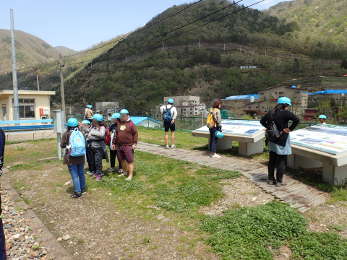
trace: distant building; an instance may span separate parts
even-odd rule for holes
[[[252,115],[262,115],[269,111],[276,105],[278,98],[284,96],[290,98],[292,101],[292,106],[291,108],[293,112],[300,116],[304,116],[304,111],[308,105],[308,92],[294,86],[282,86],[270,88],[262,91],[261,90],[258,94],[254,94],[228,97],[223,100],[223,107],[229,110],[232,114],[239,115],[249,114]]]
[[[167,100],[172,97],[175,101],[175,106],[180,117],[192,117],[199,116],[206,111],[206,105],[200,101],[200,97],[198,96],[173,96],[169,97],[164,97],[164,104],[167,104]]]
[[[316,119],[317,119],[318,115],[318,109],[312,108],[307,108],[306,110],[305,108],[304,116],[304,120],[307,121],[312,121]]]
[[[45,91],[23,90],[18,90],[19,98],[19,118],[22,120],[30,120],[28,119],[37,120],[50,118],[50,97],[55,95],[55,91]],[[13,90],[0,90],[0,99],[1,111],[0,116],[1,120],[14,120],[13,109]]]
[[[119,104],[119,102],[96,102],[95,107],[95,112],[99,112],[103,114],[103,115],[107,115],[112,114],[118,111],[120,107]]]
[[[230,113],[236,116],[241,116],[245,114],[246,110],[249,106],[251,104],[259,100],[260,96],[261,95],[255,94],[251,94],[247,95],[242,95],[230,96],[222,100],[223,104],[223,109],[230,111]]]

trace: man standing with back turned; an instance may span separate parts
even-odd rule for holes
[[[175,106],[174,105],[174,100],[175,99],[169,98],[167,102],[169,104],[161,106],[160,111],[162,115],[164,124],[165,134],[165,142],[166,148],[170,148],[169,143],[169,137],[168,133],[170,129],[171,132],[171,148],[175,148],[175,131],[176,129],[175,122],[177,115],[177,110]]]

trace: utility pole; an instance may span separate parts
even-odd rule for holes
[[[38,71],[36,71],[36,76],[37,90],[40,91],[40,89],[39,76]]]
[[[64,82],[63,71],[64,65],[62,55],[59,55],[59,63],[60,77],[61,85],[60,83],[61,100],[61,109],[63,112],[64,117],[65,115],[66,110],[65,99]]]
[[[11,38],[12,58],[12,69],[13,89],[13,120],[19,120],[19,109],[18,90],[17,72],[16,69],[16,53],[15,42],[14,23],[14,10],[10,8],[10,12],[11,32]]]

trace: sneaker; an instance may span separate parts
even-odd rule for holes
[[[171,145],[172,150],[173,149],[176,148],[176,145]]]
[[[94,173],[90,171],[87,171],[86,174],[90,176],[92,176]]]
[[[84,190],[83,188],[81,193],[84,194],[88,191],[87,190],[85,187]]]
[[[118,169],[118,174],[124,174],[124,173],[123,169]]]
[[[286,186],[286,184],[282,182],[277,182],[276,185],[277,187]]]
[[[217,154],[215,154],[210,157],[214,158],[221,158],[221,156]]]
[[[128,177],[124,180],[129,181],[133,180],[132,179],[131,177]]]
[[[102,176],[100,175],[96,175],[96,181],[101,181],[102,180]]]
[[[168,145],[166,145],[166,149],[170,149],[170,146]]]
[[[267,180],[267,184],[271,185],[275,185],[277,183],[275,181],[271,180]]]
[[[74,192],[71,196],[71,198],[78,198],[82,196],[82,194],[80,193]]]

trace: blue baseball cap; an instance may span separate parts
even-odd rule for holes
[[[323,115],[319,115],[319,119],[327,119],[327,116],[322,114]]]
[[[277,103],[280,104],[286,104],[290,106],[292,105],[291,100],[290,98],[286,97],[282,97],[278,98],[278,99]]]
[[[170,104],[174,104],[174,99],[172,98],[170,98],[166,101]]]
[[[126,109],[122,109],[120,112],[121,115],[125,114],[129,114],[129,111]]]
[[[119,119],[120,117],[120,113],[114,113],[113,115],[112,113],[111,119]]]
[[[78,120],[75,118],[69,118],[67,122],[67,126],[70,127],[77,127],[78,125]]]
[[[92,120],[95,120],[99,122],[105,121],[104,120],[104,119],[103,115],[99,114],[94,114],[92,118],[94,119]]]

